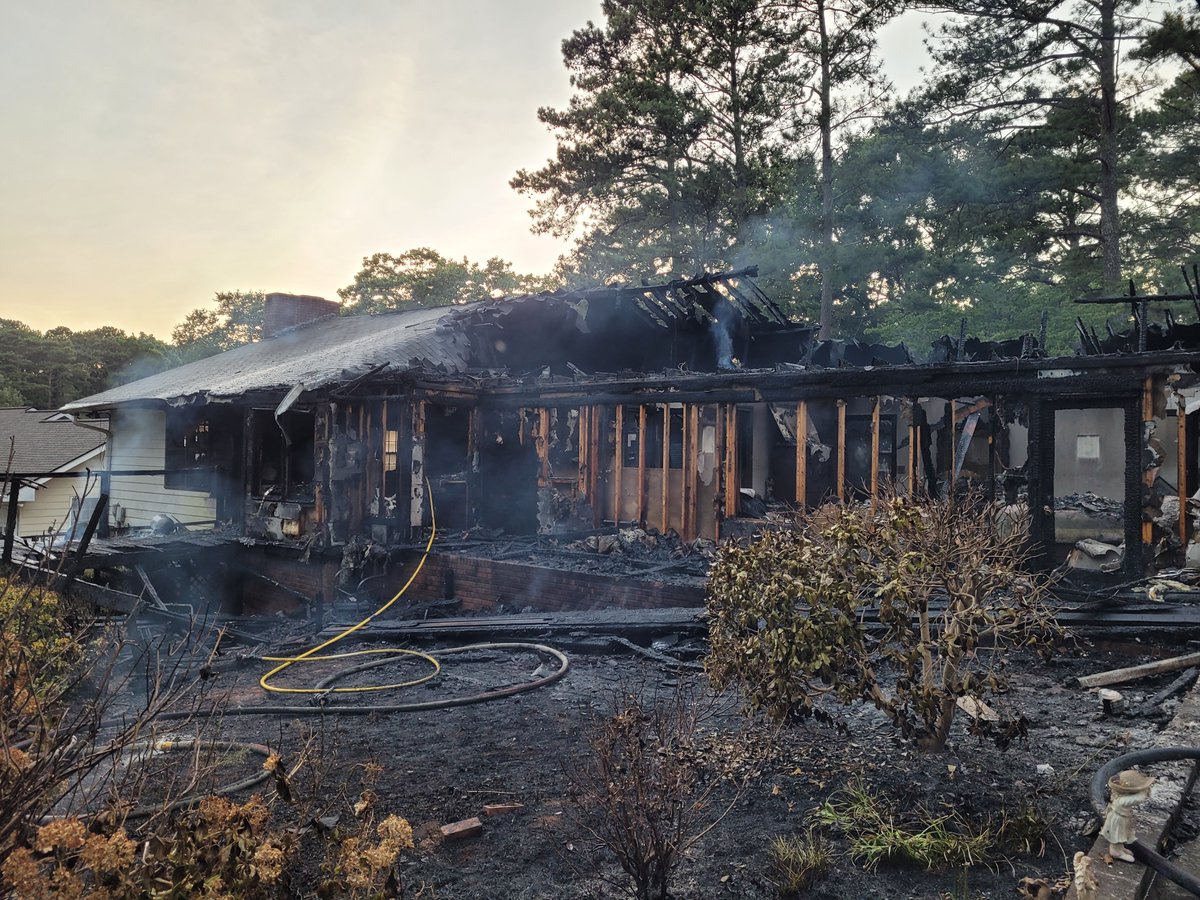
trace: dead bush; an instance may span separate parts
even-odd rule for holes
[[[20,842],[30,840],[34,828],[47,816],[71,817],[102,812],[108,798],[114,823],[136,787],[127,778],[120,761],[134,746],[153,735],[152,720],[165,708],[202,700],[199,679],[192,674],[203,662],[212,642],[183,638],[170,654],[163,649],[166,639],[134,652],[118,626],[84,616],[34,577],[0,574],[0,669],[6,689],[0,692],[0,863]],[[147,655],[157,662],[143,692],[131,690],[132,674]]]
[[[637,693],[625,691],[615,697],[612,713],[592,728],[588,741],[589,752],[571,774],[576,824],[593,840],[596,847],[612,853],[632,882],[631,894],[640,900],[665,900],[672,874],[684,853],[712,829],[736,802],[737,787],[729,804],[719,808],[713,804],[716,789],[728,782],[727,771],[707,769],[699,752],[701,725],[713,711],[712,705],[699,700],[696,690],[682,686],[671,695],[645,703]]]
[[[217,740],[222,704],[210,702],[205,677],[219,636],[199,625],[186,633],[148,638],[138,647],[126,640],[121,624],[89,618],[35,581],[0,575],[0,665],[6,689],[0,692],[0,894],[22,897],[138,898],[143,897],[269,898],[287,895],[292,871],[322,872],[321,897],[403,897],[403,888],[395,864],[401,851],[412,847],[412,830],[401,816],[380,814],[371,785],[381,769],[364,766],[360,787],[351,794],[344,778],[332,784],[336,758],[326,731],[305,733],[290,766],[271,751],[262,767],[274,790],[240,802],[211,792],[252,757],[241,744]],[[194,713],[190,718],[172,718],[171,733],[192,733],[193,739],[158,741],[154,718],[167,709]],[[187,750],[184,756],[164,752],[171,747]]]
[[[977,491],[949,499],[907,498],[888,488],[874,504],[831,506],[789,530],[764,533],[747,548],[729,542],[721,548],[711,572],[707,605],[711,649],[705,667],[716,688],[739,687],[749,708],[781,721],[814,713],[825,698],[845,705],[865,698],[889,715],[895,725],[931,751],[944,748],[959,698],[1003,691],[1003,653],[1022,646],[1046,651],[1060,634],[1046,605],[1049,579],[1030,571],[1025,523],[1012,521],[1012,511],[986,502]],[[1022,721],[1014,716],[996,724],[992,730],[1002,745],[1022,730]],[[886,666],[895,681],[880,676]]]

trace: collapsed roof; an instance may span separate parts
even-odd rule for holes
[[[577,376],[622,372],[714,372],[785,367],[862,369],[915,364],[907,347],[838,340],[817,341],[815,328],[790,319],[752,280],[758,269],[753,267],[651,285],[602,287],[487,299],[459,305],[361,316],[324,315],[259,341],[69,403],[63,409],[70,412],[101,410],[121,405],[184,405],[254,398],[257,402],[331,389],[374,376],[393,379],[409,375],[523,375],[531,373]],[[1045,357],[1044,338],[1028,334],[1010,341],[982,341],[966,336],[965,325],[957,340],[947,335],[934,342],[929,363],[963,363]],[[1181,325],[1170,319],[1166,328],[1147,328],[1149,350],[1200,346],[1200,325]],[[1107,342],[1081,330],[1085,356],[1127,352],[1138,346],[1128,335],[1111,334]],[[268,301],[317,301],[309,307],[322,311],[337,307],[316,298],[269,295]]]
[[[383,371],[397,375],[416,371],[458,374],[473,371],[563,369],[577,371],[594,363],[608,371],[627,369],[650,372],[678,365],[709,372],[742,357],[797,359],[812,330],[793,323],[751,280],[757,271],[752,268],[653,285],[568,290],[485,300],[455,306],[351,317],[324,316],[268,338],[66,404],[64,410],[77,412],[130,404],[181,404],[228,401],[250,394],[282,394],[300,387],[308,393]]]

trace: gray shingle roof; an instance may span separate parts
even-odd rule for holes
[[[10,445],[15,451],[10,471],[27,473],[53,471],[106,443],[104,435],[93,430],[83,428],[52,411],[19,408],[0,408],[0,472],[7,470]]]
[[[249,392],[286,392],[301,382],[307,391],[353,379],[386,362],[398,371],[421,367],[455,373],[466,368],[469,357],[469,341],[461,329],[442,324],[451,309],[433,308],[365,316],[323,318],[293,328],[272,338],[244,346],[65,404],[64,411],[100,409],[135,401],[161,401],[177,405],[202,394],[208,401],[233,398]]]
[[[705,331],[714,300],[724,297],[736,313],[768,327],[788,324],[781,310],[749,280],[757,270],[750,268],[736,272],[708,274],[658,285],[615,286],[489,299],[454,306],[350,317],[326,316],[266,339],[65,404],[64,411],[98,410],[134,402],[161,402],[179,406],[197,398],[207,401],[231,400],[249,393],[285,394],[301,383],[306,392],[353,380],[386,363],[393,374],[420,368],[450,374],[463,372],[472,365],[472,334],[483,334],[482,326],[503,330],[509,315],[534,312],[561,327],[589,333],[589,308],[605,307],[611,314],[631,317],[652,332],[682,322]]]

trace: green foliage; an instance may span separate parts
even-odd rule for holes
[[[265,293],[261,291],[230,291],[216,293],[214,300],[217,309],[196,309],[189,313],[182,322],[173,329],[172,338],[180,362],[189,362],[225,351],[261,339],[265,307]]]
[[[614,275],[636,278],[654,273],[688,273],[728,262],[740,228],[754,215],[766,213],[779,201],[792,171],[787,151],[809,68],[794,52],[795,22],[788,10],[757,0],[714,0],[682,5],[664,0],[605,0],[603,23],[578,29],[563,44],[563,58],[576,92],[565,109],[540,108],[537,117],[557,134],[557,154],[540,169],[519,171],[510,184],[519,192],[535,199],[534,230],[564,237],[582,234],[575,251],[562,267],[567,280],[605,280]]]
[[[17,389],[5,375],[0,374],[0,407],[17,407],[25,405],[23,397]]]
[[[67,402],[169,367],[172,358],[168,346],[147,333],[133,335],[111,326],[76,332],[61,326],[41,333],[15,320],[0,319],[0,405],[19,406],[27,405],[45,409],[54,409]]]
[[[933,338],[957,333],[962,317],[980,338],[1007,338],[1037,332],[1046,310],[1050,352],[1069,353],[1077,344],[1075,316],[1102,331],[1106,315],[1119,330],[1130,325],[1124,309],[1076,306],[1078,296],[1120,289],[1133,277],[1140,293],[1183,290],[1177,267],[1200,256],[1200,216],[1193,195],[1200,143],[1200,20],[1180,4],[1151,26],[1143,0],[1116,0],[1112,40],[1101,40],[1104,6],[1061,0],[1040,7],[995,5],[984,0],[945,0],[946,25],[930,38],[939,69],[906,101],[889,104],[872,62],[874,29],[892,12],[891,5],[860,2],[829,7],[817,0],[778,7],[750,0],[691,4],[686,14],[662,0],[609,0],[601,23],[578,30],[563,46],[575,94],[566,109],[538,111],[559,138],[557,153],[542,169],[518,172],[512,186],[535,200],[535,230],[579,238],[557,273],[570,285],[759,263],[763,288],[800,320],[817,321],[828,288],[835,334],[909,343],[919,358]],[[1111,51],[1117,45],[1145,64],[1116,67]],[[1173,78],[1160,93],[1147,89],[1156,71]],[[782,53],[789,65],[771,71],[764,65]],[[819,38],[823,10],[829,39]]]
[[[927,869],[966,868],[1015,856],[1043,855],[1049,826],[1039,810],[1032,806],[1023,806],[1015,815],[1003,809],[998,816],[977,822],[969,819],[957,808],[934,812],[919,804],[900,803],[873,790],[860,778],[856,778],[825,801],[815,812],[816,821],[839,832],[848,840],[850,856],[871,868],[884,864],[917,865]]]
[[[789,836],[775,836],[768,847],[771,870],[770,881],[782,897],[799,897],[829,870],[833,863],[833,852],[827,841],[814,829],[810,829],[807,833]]]
[[[1027,802],[1013,810],[1002,810],[993,828],[997,852],[1005,856],[1043,856],[1047,846],[1047,841],[1051,837],[1050,826],[1042,810],[1032,803]]]
[[[711,651],[704,664],[716,688],[740,687],[748,708],[780,721],[814,714],[823,697],[845,705],[864,698],[886,713],[900,730],[931,750],[944,747],[959,698],[1003,690],[1003,679],[995,667],[1001,653],[1016,647],[1046,648],[1057,631],[1045,602],[1048,579],[1026,571],[1027,551],[1024,523],[1011,521],[1011,510],[986,504],[976,492],[953,499],[911,500],[886,490],[876,505],[826,506],[787,530],[764,533],[747,548],[730,541],[721,547],[710,574],[707,605]],[[1019,719],[1003,723],[997,737],[1002,744],[1021,728]],[[879,673],[882,665],[895,669],[895,684],[888,689]],[[864,620],[871,613],[881,626],[872,634]]]
[[[861,780],[855,780],[819,807],[815,815],[818,821],[843,833],[849,841],[850,856],[872,869],[882,864],[907,864],[929,869],[961,868],[990,861],[995,843],[995,834],[990,824],[978,825],[968,821],[956,809],[938,815],[920,807],[901,813],[895,804],[874,792]]]
[[[466,258],[455,260],[446,258],[433,249],[423,247],[409,250],[397,256],[379,252],[363,260],[363,269],[355,276],[354,283],[337,291],[343,302],[343,315],[357,315],[411,308],[444,306],[502,295],[533,292],[548,287],[544,280],[515,273],[509,263],[498,258],[489,259],[482,267]]]
[[[40,584],[26,584],[17,579],[5,578],[0,583],[0,667],[7,675],[8,690],[5,699],[0,702],[0,710],[6,709],[6,704],[14,704],[14,712],[23,712],[22,697],[35,704],[63,687],[69,673],[82,657],[83,651],[72,624],[77,617],[73,606],[61,595]]]

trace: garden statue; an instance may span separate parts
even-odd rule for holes
[[[1073,879],[1077,900],[1094,900],[1099,885],[1096,876],[1091,870],[1092,860],[1081,852],[1075,852],[1074,857],[1074,875]]]
[[[1110,801],[1106,810],[1104,824],[1099,834],[1109,842],[1109,854],[1112,858],[1134,863],[1134,855],[1124,846],[1136,840],[1133,807],[1148,799],[1155,779],[1131,768],[1109,778]]]

